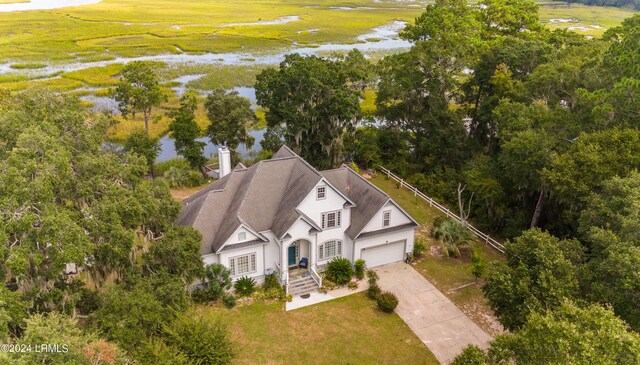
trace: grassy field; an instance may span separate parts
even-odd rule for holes
[[[368,299],[362,293],[349,296],[288,312],[285,312],[282,303],[241,305],[231,310],[217,306],[200,306],[196,308],[198,314],[221,318],[229,325],[239,355],[234,364],[427,364],[439,364],[434,356],[402,320],[395,314],[387,314],[378,310],[374,301]]]
[[[443,293],[484,330],[493,335],[502,331],[502,327],[497,321],[481,290],[482,280],[476,281],[471,272],[471,248],[460,249],[462,254],[460,258],[450,258],[443,255],[440,243],[429,235],[434,219],[442,214],[420,198],[416,198],[410,191],[404,188],[399,189],[395,181],[386,179],[383,175],[379,174],[370,181],[386,192],[422,225],[418,231],[417,236],[426,239],[429,248],[423,258],[414,264],[415,269],[419,272]],[[488,262],[505,259],[502,255],[483,243],[477,242]]]
[[[606,29],[617,26],[625,19],[633,15],[635,11],[611,7],[605,7],[589,6],[575,3],[568,6],[567,3],[552,1],[540,1],[540,17],[542,22],[548,27],[552,29],[563,28],[567,28],[580,34],[597,37],[603,34]]]
[[[273,0],[240,0],[231,2],[223,0],[184,0],[178,6],[171,0],[155,0],[142,3],[136,0],[105,0],[97,4],[40,11],[0,13],[0,63],[13,62],[28,62],[63,63],[73,60],[83,62],[168,53],[188,52],[193,53],[242,51],[249,52],[267,51],[296,44],[307,45],[329,42],[353,43],[356,36],[365,33],[371,28],[397,20],[412,21],[423,9],[425,3],[360,0],[299,0],[295,1]],[[588,34],[601,34],[603,29],[620,23],[622,19],[631,15],[632,11],[622,9],[573,5],[569,9],[563,2],[549,2],[545,0],[541,5],[541,18],[548,22],[552,19],[575,19],[570,23],[549,23],[553,27],[576,26],[576,22],[589,28]]]
[[[259,55],[287,49],[293,46],[311,46],[324,43],[355,43],[357,36],[367,33],[373,28],[398,20],[410,22],[423,11],[426,2],[408,2],[361,0],[299,0],[295,1],[273,0],[242,0],[231,2],[224,0],[186,0],[177,7],[175,1],[161,0],[142,2],[134,0],[104,0],[98,4],[39,11],[0,13],[0,64],[9,64],[0,75],[0,88],[18,92],[34,85],[81,96],[104,97],[115,84],[123,64],[118,62],[104,66],[87,65],[85,69],[70,71],[45,68],[49,66],[110,60],[118,58],[164,54],[238,52]],[[253,86],[256,74],[267,66],[261,65],[177,64],[157,63],[155,69],[159,73],[169,100],[156,111],[157,118],[151,126],[152,134],[158,136],[166,134],[169,121],[165,114],[179,104],[173,88],[179,85],[174,79],[187,75],[203,75],[199,79],[190,81],[185,87],[203,93],[214,88],[229,88],[237,86]],[[545,0],[540,3],[541,18],[550,28],[573,27],[576,32],[597,37],[607,28],[617,25],[634,12],[610,7],[592,7]],[[112,138],[123,139],[135,129],[144,127],[139,116],[131,119],[116,118],[121,122],[112,131]],[[368,89],[363,106],[365,112],[373,112],[375,94]],[[199,123],[203,128],[208,123],[201,108],[198,114]],[[391,51],[378,51],[371,54],[374,60]]]
[[[301,44],[314,44],[328,42],[353,42],[356,36],[365,33],[371,28],[397,20],[411,20],[420,13],[421,7],[385,2],[377,3],[367,0],[336,1],[332,0],[299,0],[294,2],[281,0],[256,1],[240,0],[231,2],[222,0],[184,0],[177,7],[175,1],[157,0],[142,3],[136,0],[105,0],[98,4],[41,11],[0,13],[0,62],[24,60],[58,63],[71,60],[91,61],[116,57],[129,57],[168,53],[190,52],[194,53],[244,51],[260,52],[288,46],[294,42]],[[341,6],[354,8],[348,10],[332,9]]]

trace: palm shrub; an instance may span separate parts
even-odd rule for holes
[[[237,294],[241,297],[251,296],[256,288],[256,283],[254,279],[246,276],[244,276],[235,281],[234,288]]]
[[[355,277],[359,280],[365,279],[364,278],[366,265],[365,260],[361,259],[359,259],[355,261],[354,266]]]
[[[452,219],[440,220],[435,224],[431,232],[433,237],[440,240],[443,245],[444,251],[447,256],[460,257],[460,247],[467,246],[473,242],[473,238],[470,232],[460,223]]]
[[[205,269],[204,285],[207,296],[210,300],[217,300],[221,298],[224,293],[232,287],[232,281],[230,277],[230,270],[220,263],[207,265]]]
[[[327,278],[331,281],[339,285],[344,285],[348,283],[354,275],[354,271],[351,263],[348,259],[341,257],[337,257],[327,264],[325,273]]]
[[[388,292],[383,292],[378,295],[376,299],[378,307],[383,311],[387,313],[392,313],[398,304],[398,300],[394,293]]]

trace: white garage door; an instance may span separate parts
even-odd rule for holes
[[[377,246],[361,249],[361,258],[365,260],[367,267],[373,267],[404,260],[404,254],[405,240],[402,241],[392,242],[388,244],[384,244]]]

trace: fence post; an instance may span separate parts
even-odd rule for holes
[[[414,197],[417,196],[417,189],[418,188],[414,187]]]
[[[404,187],[403,186],[403,179],[400,179],[400,188]]]

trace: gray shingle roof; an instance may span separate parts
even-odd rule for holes
[[[351,223],[345,232],[351,239],[355,239],[359,235],[366,225],[384,205],[392,199],[385,193],[351,169],[343,165],[343,166],[337,169],[322,171],[323,176],[335,187],[356,204],[351,210]],[[413,222],[414,227],[419,225],[409,214],[405,212]]]
[[[378,235],[402,230],[410,228],[414,228],[418,225],[416,224],[412,222],[413,223],[407,223],[402,225],[389,227],[373,231],[370,231],[362,233],[357,237],[360,239]]]
[[[229,174],[201,190],[183,202],[183,208],[177,220],[177,224],[194,226],[203,236],[200,254],[207,254],[217,252],[228,238],[243,222],[256,232],[271,230],[278,236],[284,234],[300,215],[295,210],[302,200],[321,179],[321,175],[303,160],[284,146],[272,159],[262,161],[248,168],[236,169]]]
[[[355,239],[370,220],[391,198],[380,190],[349,168],[345,167],[320,173],[284,145],[270,160],[265,160],[247,168],[237,168],[229,174],[204,188],[187,199],[183,201],[183,208],[177,220],[178,225],[192,226],[201,232],[203,238],[200,253],[204,255],[219,252],[225,242],[240,225],[244,224],[257,233],[270,230],[280,239],[298,218],[310,219],[296,208],[323,177],[349,200],[354,203],[351,213],[351,223],[345,232],[350,238]],[[312,225],[314,230],[318,230],[317,225]]]
[[[242,248],[250,247],[252,246],[265,244],[265,242],[261,240],[251,240],[253,241],[248,241],[224,246],[219,252],[226,252],[231,251]]]

